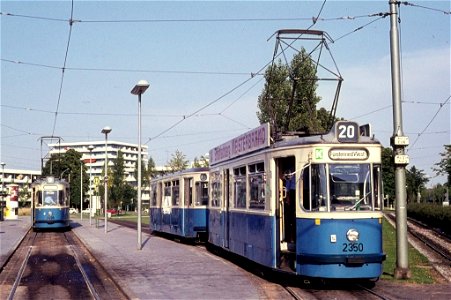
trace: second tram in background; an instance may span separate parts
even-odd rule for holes
[[[320,135],[300,135],[282,136],[271,143],[269,124],[264,124],[210,151],[210,197],[208,223],[208,242],[229,251],[273,269],[285,271],[302,276],[316,278],[363,279],[378,279],[382,273],[382,263],[385,258],[382,247],[381,176],[381,144],[369,135],[361,136],[358,124],[354,122],[338,121],[329,133]]]
[[[69,184],[64,180],[59,180],[53,177],[45,177],[32,183],[32,209],[31,213],[32,217],[32,227],[35,229],[66,229],[70,228],[70,220],[69,209],[70,205],[69,200]]]
[[[206,237],[207,227],[208,179],[208,168],[194,168],[156,178],[151,181],[150,218],[150,229],[155,232],[160,232],[169,234],[187,239],[201,239]]]

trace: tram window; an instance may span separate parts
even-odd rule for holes
[[[195,204],[196,206],[207,205],[208,203],[208,183],[206,182],[196,182],[196,199]]]
[[[156,206],[157,204],[157,187],[154,183],[151,187],[151,204],[152,206]]]
[[[373,187],[371,179],[370,164],[330,164],[330,180],[331,210],[335,211],[364,210],[368,210],[372,209],[372,201]]]
[[[62,191],[59,191],[58,195],[58,199],[59,205],[64,206],[66,205],[66,202],[65,191],[61,190]]]
[[[172,192],[172,205],[174,206],[178,206],[179,204],[179,192],[180,194],[179,187],[179,182],[180,181],[177,180],[173,181]]]
[[[381,166],[379,165],[374,165],[373,169],[374,183],[374,189],[373,187],[374,193],[374,208],[379,209],[381,209],[382,205],[381,200],[382,202],[381,195],[382,193],[380,188],[382,184],[381,183],[382,178],[381,175]]]
[[[303,170],[302,177],[303,178],[302,183],[303,184],[302,189],[302,204],[305,210],[309,211],[311,208],[310,186],[310,177],[311,171],[309,166]]]
[[[234,203],[236,208],[246,208],[246,167],[242,167],[234,169],[234,186],[235,194],[234,192],[235,199]]]
[[[164,183],[163,200],[163,204],[161,204],[165,207],[170,207],[171,203],[171,197],[172,193],[171,184],[170,182],[166,182]]]
[[[311,165],[311,193],[310,210],[318,210],[323,211],[327,204],[328,195],[327,192],[326,165],[323,164]]]
[[[214,207],[218,207],[221,205],[222,193],[222,178],[219,172],[213,172],[215,173],[211,173],[210,177],[211,185],[211,206]]]
[[[36,196],[35,205],[37,206],[41,206],[43,205],[42,196],[42,191],[38,191],[36,192]]]
[[[56,205],[57,203],[57,192],[55,191],[44,191],[44,206],[49,206]]]
[[[250,196],[250,202],[249,207],[256,209],[265,209],[265,182],[264,163],[255,164],[249,165],[249,174]]]
[[[188,207],[193,205],[193,185],[194,179],[192,178],[185,178],[184,181],[184,192],[185,206]]]

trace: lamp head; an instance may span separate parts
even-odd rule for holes
[[[107,134],[111,132],[113,130],[108,126],[107,126],[103,128],[101,132],[102,133]]]
[[[140,80],[133,88],[131,91],[132,94],[137,95],[143,94],[149,87],[151,85],[145,80]]]

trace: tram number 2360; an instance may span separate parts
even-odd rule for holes
[[[343,246],[342,251],[345,252],[363,252],[364,248],[364,247],[363,243],[343,243],[342,246]]]

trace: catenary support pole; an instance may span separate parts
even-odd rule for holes
[[[391,144],[393,148],[393,152],[395,168],[395,188],[396,220],[396,248],[397,256],[395,272],[395,278],[400,279],[407,279],[411,277],[408,261],[407,221],[406,192],[406,177],[405,170],[406,166],[409,162],[409,158],[405,153],[405,147],[408,146],[408,137],[404,136],[402,123],[401,86],[400,63],[399,32],[398,31],[398,13],[397,8],[399,1],[390,0],[390,38],[391,60],[392,89],[393,113],[393,135],[391,138]]]

